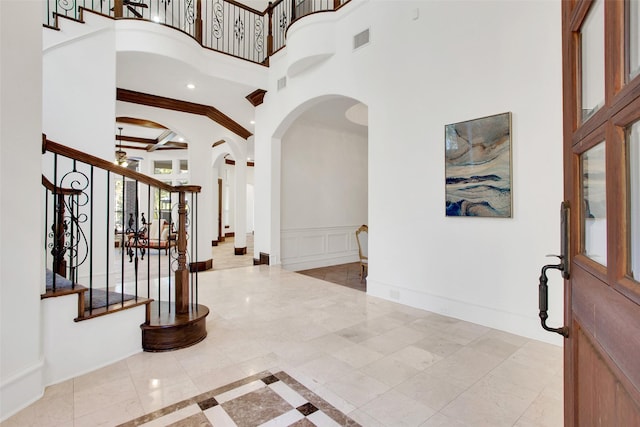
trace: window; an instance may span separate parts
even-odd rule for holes
[[[605,97],[604,34],[604,0],[597,0],[582,26],[580,34],[581,40],[581,54],[580,58],[581,70],[581,80],[582,84],[581,93],[581,117],[583,123],[596,112],[599,108],[603,106]]]
[[[154,163],[154,174],[172,174],[172,161],[170,160],[155,160]]]
[[[169,223],[171,219],[172,200],[171,193],[163,189],[155,188],[154,191],[154,201],[153,206],[154,214],[153,218],[156,219],[160,218],[166,219]],[[172,181],[165,181],[165,184],[172,185]]]
[[[606,181],[605,158],[605,143],[602,142],[582,154],[582,193],[583,245],[583,253],[590,258],[603,265],[607,266],[607,226],[606,203]]]
[[[179,166],[180,174],[185,174],[189,172],[188,165],[188,160],[180,160],[179,162]]]

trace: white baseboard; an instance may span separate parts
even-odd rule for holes
[[[43,381],[44,375],[44,359],[36,363],[10,378],[0,385],[0,422],[4,421],[36,401],[44,395],[44,389],[45,385]]]
[[[498,310],[494,308],[481,306],[463,301],[451,299],[414,290],[394,286],[377,281],[369,275],[367,279],[367,294],[376,297],[420,309],[470,322],[537,340],[561,346],[563,342],[562,337],[544,331],[540,326],[538,317],[534,315],[529,316]]]

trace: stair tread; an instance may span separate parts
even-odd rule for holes
[[[136,307],[147,304],[150,304],[155,300],[147,298],[139,297],[136,299],[125,300],[124,303],[120,302],[115,303],[108,306],[104,306],[96,308],[90,309],[85,310],[83,316],[74,319],[76,322],[90,319]]]

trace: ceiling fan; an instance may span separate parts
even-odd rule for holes
[[[115,158],[114,163],[118,165],[126,168],[128,165],[127,156],[126,152],[122,150],[122,127],[118,127],[119,131],[119,137],[117,138],[119,142],[118,148],[115,152]]]

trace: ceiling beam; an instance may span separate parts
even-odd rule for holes
[[[217,109],[212,106],[200,104],[138,92],[120,88],[117,88],[116,99],[119,101],[127,102],[159,108],[206,116],[217,123],[245,139],[249,138],[252,134],[251,132]]]
[[[116,120],[117,123],[122,123],[134,125],[144,127],[156,129],[167,129],[166,127],[158,123],[148,120],[141,119],[128,117],[117,117]]]
[[[160,148],[167,143],[175,136],[176,136],[176,133],[170,130],[166,130],[156,139],[154,144],[150,144],[146,147],[148,152],[152,152]]]
[[[116,136],[116,140],[146,144],[155,144],[158,142],[154,139],[128,136],[122,135],[123,136],[117,135]]]

